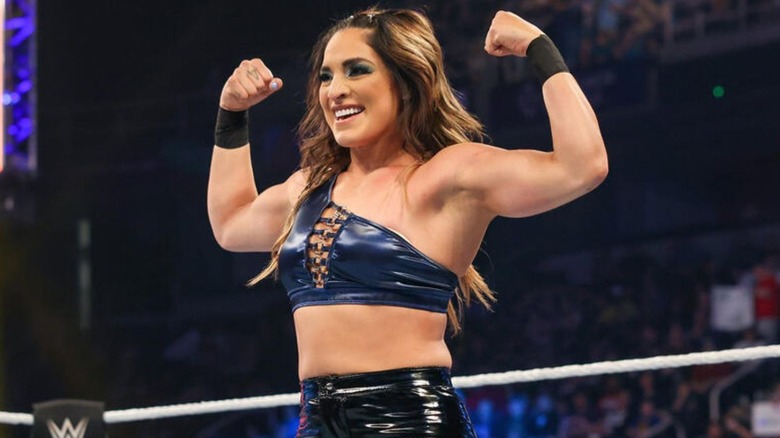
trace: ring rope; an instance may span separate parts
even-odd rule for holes
[[[452,377],[453,385],[459,388],[468,388],[588,376],[682,367],[694,365],[746,361],[769,358],[780,357],[780,344],[756,347],[653,357],[648,358],[598,362],[581,365],[573,365],[467,376]],[[297,405],[300,399],[300,393],[274,395],[153,407],[108,411],[104,413],[105,424],[110,424],[204,414]],[[23,425],[33,426],[33,414],[0,412],[0,424]]]

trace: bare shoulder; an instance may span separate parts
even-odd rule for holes
[[[443,191],[449,191],[462,185],[463,178],[474,170],[480,168],[480,162],[484,161],[485,157],[504,151],[503,149],[481,143],[471,142],[464,142],[449,146],[436,153],[433,157],[420,167],[421,180]]]
[[[485,153],[493,151],[500,150],[500,148],[481,143],[473,142],[465,142],[452,145],[444,148],[431,158],[430,162],[436,165],[444,165],[448,166],[454,164],[462,164],[471,162],[475,158]]]
[[[295,203],[300,196],[306,185],[308,177],[308,171],[304,169],[301,169],[294,172],[283,184],[285,186],[286,192],[290,201],[291,205]]]
[[[478,143],[459,143],[444,148],[418,167],[411,173],[406,186],[407,192],[414,201],[438,211],[446,205],[450,204],[459,194],[463,188],[461,180],[463,172],[467,172],[466,168],[471,165],[471,161],[488,146]]]
[[[289,176],[285,181],[267,188],[258,195],[253,204],[253,210],[256,214],[265,215],[271,214],[275,219],[278,215],[282,220],[290,212],[300,196],[306,185],[306,171],[298,170]],[[266,216],[265,220],[269,219]]]
[[[464,272],[476,252],[487,226],[494,215],[482,205],[479,196],[466,184],[470,179],[479,179],[475,175],[464,178],[464,174],[476,175],[475,170],[481,167],[487,171],[486,166],[480,166],[475,160],[483,161],[482,155],[488,151],[499,149],[480,143],[466,142],[452,145],[444,148],[419,167],[409,180],[409,189],[410,199],[413,204],[416,224],[428,233],[423,235],[408,233],[418,238],[418,246],[428,249],[430,255],[436,255],[435,259],[447,262],[447,266],[452,266],[456,272]],[[435,234],[429,231],[436,230]]]

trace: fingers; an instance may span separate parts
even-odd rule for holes
[[[270,69],[259,58],[248,60],[244,60],[234,71],[225,84],[220,101],[220,105],[225,109],[238,111],[246,109],[258,103],[271,94],[279,90],[283,84],[280,78],[274,78]]]
[[[485,43],[485,51],[489,54],[495,56],[507,56],[511,55],[520,56],[525,56],[527,47],[531,40],[538,36],[542,33],[540,29],[517,15],[510,12],[502,11],[498,11],[492,20],[490,28],[487,33]]]
[[[242,66],[246,71],[246,76],[249,80],[256,88],[259,91],[267,91],[272,88],[273,74],[269,68],[259,59],[256,58],[249,61],[242,62]]]
[[[251,97],[258,93],[258,86],[251,78],[248,71],[244,69],[239,68],[235,70],[233,75],[235,79],[234,82],[237,85],[238,91],[242,97]]]
[[[485,41],[485,45],[484,50],[489,54],[493,56],[501,57],[506,56],[511,54],[505,47],[498,42],[498,37],[497,32],[493,27],[488,32]]]
[[[507,17],[503,11],[499,11],[494,18],[488,31],[485,40],[485,45],[484,49],[489,55],[501,57],[513,54],[507,47],[506,44],[512,43],[514,30],[511,27],[514,23],[508,23]]]

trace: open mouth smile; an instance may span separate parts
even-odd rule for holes
[[[363,112],[365,108],[361,107],[351,107],[347,108],[343,108],[335,111],[335,116],[337,121],[344,121],[349,119]]]

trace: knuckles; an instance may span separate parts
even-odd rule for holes
[[[220,99],[220,104],[226,108],[248,108],[264,100],[272,91],[270,87],[272,79],[272,74],[265,65],[259,58],[242,60],[227,79],[223,87]],[[254,70],[252,77],[248,74]]]

